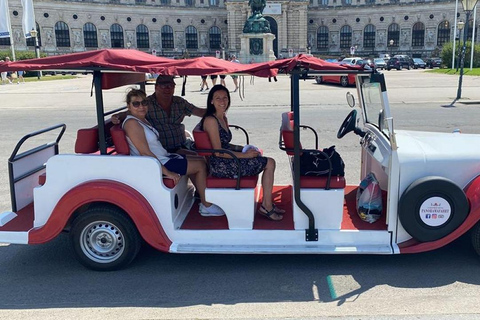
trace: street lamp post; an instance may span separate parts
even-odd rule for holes
[[[464,31],[463,44],[461,52],[460,67],[460,73],[459,82],[456,99],[458,99],[457,100],[461,98],[461,94],[463,74],[465,54],[466,50],[466,45],[468,34],[470,15],[476,5],[478,0],[462,0],[462,5],[466,15],[466,21]]]
[[[390,41],[389,39],[390,51],[390,57],[392,57],[393,53],[393,49],[394,41],[392,38]]]
[[[37,30],[33,29],[30,31],[30,35],[35,38],[35,50],[36,58],[40,58],[40,51],[38,39],[38,34]],[[37,71],[37,77],[39,80],[42,76],[42,72],[41,71]]]
[[[465,25],[465,23],[461,20],[460,19],[457,23],[457,29],[459,33],[459,47],[460,49],[462,43],[461,39],[462,31]],[[459,51],[459,53],[457,61],[457,66],[456,71],[458,72],[460,66],[461,54],[461,49]]]

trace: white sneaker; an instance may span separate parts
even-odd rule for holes
[[[201,202],[199,205],[199,211],[201,215],[206,217],[211,216],[221,216],[225,215],[225,212],[218,206],[214,204],[213,204],[209,207],[204,206]]]

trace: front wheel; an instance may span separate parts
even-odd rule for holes
[[[101,271],[108,271],[121,269],[133,261],[140,249],[141,245],[141,238],[133,222],[127,217],[123,211],[115,207],[107,205],[100,205],[88,209],[73,221],[70,236],[72,245],[77,258],[81,264],[90,269]]]
[[[348,78],[347,76],[342,76],[340,80],[340,82],[343,87],[347,87],[349,85]]]
[[[317,84],[321,84],[323,83],[323,79],[322,76],[317,76],[316,75],[315,80]]]

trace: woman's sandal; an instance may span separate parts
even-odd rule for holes
[[[273,205],[273,209],[277,215],[283,215],[285,212],[285,210],[281,209],[274,204]]]
[[[279,221],[283,219],[283,216],[275,211],[275,206],[269,211],[262,205],[261,205],[258,211],[259,214],[273,221]],[[278,218],[273,218],[273,216],[275,213]]]

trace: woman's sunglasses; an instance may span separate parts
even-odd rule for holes
[[[135,101],[131,102],[132,106],[136,108],[137,108],[141,105],[140,104],[143,106],[147,106],[148,105],[148,101],[146,100],[142,100],[141,102],[139,101]]]

